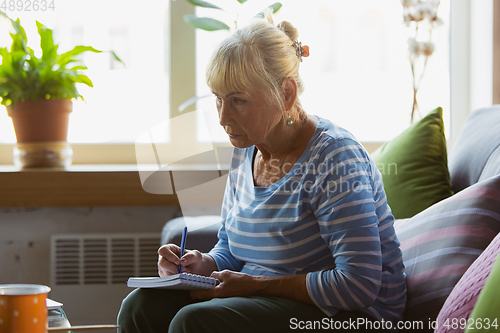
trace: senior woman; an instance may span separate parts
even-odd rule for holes
[[[381,176],[374,163],[359,142],[347,131],[322,118],[306,114],[297,96],[305,89],[297,71],[306,51],[297,40],[298,32],[289,22],[282,22],[276,27],[267,19],[260,19],[237,31],[223,42],[213,55],[207,70],[207,81],[215,96],[220,123],[224,128],[234,149],[222,209],[223,224],[218,234],[219,241],[208,254],[189,249],[181,259],[179,247],[173,244],[164,245],[159,250],[158,268],[161,276],[176,274],[178,265],[182,263],[183,271],[218,278],[221,283],[213,289],[198,291],[186,291],[154,289],[135,289],[123,302],[118,318],[121,332],[272,332],[296,331],[302,329],[344,330],[383,331],[395,326],[405,310],[406,288],[402,256],[393,226],[394,219],[387,203]],[[324,107],[332,96],[325,96]]]

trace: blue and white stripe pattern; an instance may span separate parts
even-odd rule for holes
[[[310,296],[317,306],[330,316],[341,310],[362,310],[376,318],[392,321],[401,320],[405,308],[406,288],[402,255],[393,225],[394,219],[387,203],[381,175],[365,150],[350,133],[320,117],[320,122],[304,153],[284,177],[266,188],[254,186],[252,174],[252,159],[255,147],[234,150],[222,209],[223,225],[219,232],[219,241],[210,254],[215,260],[219,270],[228,269],[254,275],[277,276],[299,274],[307,274],[307,288]]]

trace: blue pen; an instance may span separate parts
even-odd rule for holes
[[[187,227],[186,225],[183,231],[181,242],[181,246],[179,260],[184,254],[186,241],[187,235]],[[180,274],[182,270],[182,266],[183,265],[179,264],[178,269],[178,274]]]

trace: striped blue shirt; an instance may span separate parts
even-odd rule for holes
[[[394,220],[383,189],[382,178],[374,163],[359,142],[347,131],[320,117],[319,123],[305,151],[287,174],[268,187],[253,186],[252,163],[255,147],[234,150],[222,208],[223,224],[218,234],[219,241],[209,254],[213,257],[219,270],[228,269],[254,275],[278,276],[300,274],[307,274],[306,280],[308,293],[314,302],[325,314],[332,316],[340,310],[362,310],[380,320],[395,321],[402,319],[406,301],[406,287],[402,255],[393,225]]]

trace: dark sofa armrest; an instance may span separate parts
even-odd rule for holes
[[[453,192],[456,193],[478,182],[500,174],[500,130],[500,105],[493,105],[493,106],[476,110],[469,115],[462,131],[456,141],[448,157],[448,163]]]
[[[204,253],[209,252],[218,241],[217,234],[221,226],[221,217],[216,215],[207,215],[196,217],[196,219],[202,219],[206,222],[208,226],[203,228],[192,231],[188,230],[188,235],[186,241],[186,249],[196,249]],[[172,243],[180,245],[180,242],[185,223],[184,217],[178,217],[167,222],[163,228],[162,232],[161,243],[162,245]]]

